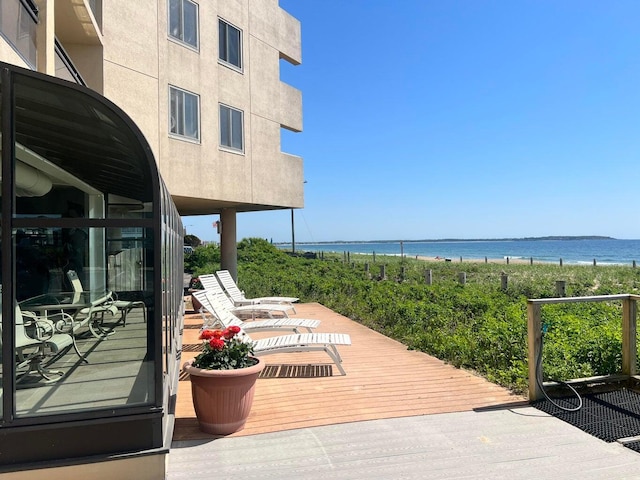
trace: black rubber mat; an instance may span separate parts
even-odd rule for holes
[[[282,364],[280,365],[267,365],[261,373],[260,378],[309,378],[328,377],[333,376],[332,365],[298,365]]]
[[[625,443],[624,446],[630,449],[639,453],[640,453],[640,441],[635,441],[633,442]]]
[[[640,436],[640,394],[627,388],[614,391],[582,395],[583,405],[580,410],[573,412],[568,412],[559,408],[546,399],[535,401],[530,404],[535,407],[580,429],[606,442],[612,442],[622,438]],[[577,397],[566,397],[554,400],[557,404],[569,407],[577,405]]]
[[[264,369],[260,374],[258,378],[309,378],[328,377],[333,376],[332,365],[296,365],[282,364],[280,365],[266,365]],[[189,374],[181,370],[179,377],[179,381],[185,381],[189,380]]]

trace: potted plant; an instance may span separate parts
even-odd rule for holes
[[[200,430],[215,435],[226,435],[241,430],[244,426],[249,415],[253,399],[256,381],[264,366],[264,362],[253,356],[252,343],[244,341],[244,334],[238,326],[231,326],[223,330],[204,329],[199,336],[203,343],[203,352],[196,356],[194,360],[184,364],[183,369],[190,377],[194,407]]]

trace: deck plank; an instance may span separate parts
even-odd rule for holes
[[[424,353],[409,350],[403,345],[339,314],[317,303],[296,305],[296,318],[317,318],[322,322],[316,331],[342,333],[351,335],[352,345],[338,347],[347,375],[342,377],[333,365],[333,376],[306,378],[262,378],[258,380],[252,411],[244,429],[230,436],[242,436],[350,422],[467,411],[508,404],[521,404],[525,399],[470,372],[456,368]],[[186,380],[179,383],[174,440],[205,439],[212,437],[198,431],[191,398],[190,383]],[[331,365],[330,359],[322,352],[272,354],[261,357],[270,365]],[[198,330],[194,328],[184,328],[183,344],[197,344]],[[202,321],[199,314],[185,316],[185,325],[200,325]],[[277,331],[251,334],[255,339],[278,335]],[[183,361],[193,358],[198,352],[183,351]]]

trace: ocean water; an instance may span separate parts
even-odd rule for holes
[[[622,265],[640,261],[640,240],[596,239],[568,239],[566,240],[517,240],[449,241],[445,242],[435,241],[414,242],[410,241],[397,242],[333,243],[296,243],[296,251],[325,252],[344,252],[383,255],[400,255],[450,258],[455,261],[462,259],[520,259],[556,263],[562,260],[564,264],[593,264],[594,259],[599,264]],[[291,251],[291,244],[282,244],[277,247]]]

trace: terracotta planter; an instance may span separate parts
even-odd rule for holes
[[[250,367],[236,370],[206,370],[194,367],[188,362],[184,364],[183,370],[189,373],[192,387],[192,394],[194,407],[200,430],[213,435],[227,435],[240,430],[244,427],[252,405],[256,380],[266,364],[261,360],[256,358],[259,362]]]

